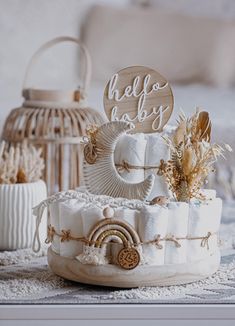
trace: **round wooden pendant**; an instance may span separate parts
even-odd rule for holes
[[[171,88],[167,80],[156,71],[152,69],[142,66],[133,66],[121,70],[112,76],[110,80],[107,84],[104,93],[104,108],[107,116],[110,121],[115,121],[120,120],[134,123],[135,127],[132,132],[142,132],[146,133],[161,132],[171,115],[173,110],[173,96]]]
[[[90,144],[86,144],[88,145],[85,145],[84,150],[84,157],[87,163],[90,164],[95,164],[97,157],[97,155],[93,149],[91,149]]]
[[[119,265],[124,269],[129,270],[133,269],[137,267],[140,261],[140,256],[138,251],[134,248],[124,248],[119,251],[117,259]]]

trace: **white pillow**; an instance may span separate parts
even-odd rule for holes
[[[143,9],[134,7],[124,8],[115,8],[104,6],[94,6],[87,18],[83,32],[83,40],[91,52],[93,63],[93,80],[107,82],[114,73],[120,69],[132,65],[144,65],[156,69],[171,82],[203,82],[207,83],[229,85],[233,83],[235,79],[234,63],[235,53],[235,24],[214,19],[190,17],[176,13],[150,8]]]

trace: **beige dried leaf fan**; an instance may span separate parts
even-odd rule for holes
[[[78,39],[72,37],[63,36],[54,39],[42,45],[35,53],[32,57],[27,67],[23,85],[23,90],[22,94],[25,100],[20,108],[13,109],[7,117],[3,131],[2,138],[11,143],[21,142],[26,138],[29,142],[43,147],[43,155],[46,163],[45,174],[49,194],[62,190],[72,189],[82,184],[82,173],[83,151],[79,144],[82,138],[86,133],[86,129],[89,124],[95,124],[100,125],[104,122],[102,116],[96,111],[86,106],[85,102],[91,74],[91,62],[89,53],[87,49]],[[61,42],[72,42],[80,46],[84,56],[84,75],[82,87],[76,89],[71,91],[59,90],[44,90],[25,87],[32,68],[35,63],[44,51]]]

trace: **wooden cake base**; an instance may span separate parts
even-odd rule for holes
[[[125,270],[115,265],[101,265],[97,266],[91,265],[84,265],[74,258],[63,257],[53,252],[50,247],[48,250],[48,262],[50,267],[54,273],[66,279],[82,283],[107,286],[127,288],[146,286],[165,286],[185,284],[200,280],[208,277],[218,270],[220,263],[220,254],[219,250],[217,251],[209,257],[195,262],[180,264],[165,265],[157,266],[141,265],[132,270]]]

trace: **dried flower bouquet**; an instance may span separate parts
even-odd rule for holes
[[[36,182],[41,178],[44,167],[44,161],[42,157],[41,158],[42,151],[41,149],[37,149],[32,145],[28,145],[27,142],[24,142],[15,146],[7,144],[6,142],[2,141],[0,144],[0,184],[8,184],[25,183]]]
[[[188,118],[182,112],[179,116],[177,128],[171,137],[170,136],[164,137],[164,140],[170,149],[170,160],[167,161],[161,160],[158,174],[163,176],[165,179],[176,200],[179,201],[188,202],[192,198],[204,199],[201,190],[209,173],[214,171],[214,164],[220,156],[224,157],[223,153],[225,150],[232,151],[231,147],[226,144],[223,146],[211,143],[211,123],[208,112],[196,110],[192,117]]]

